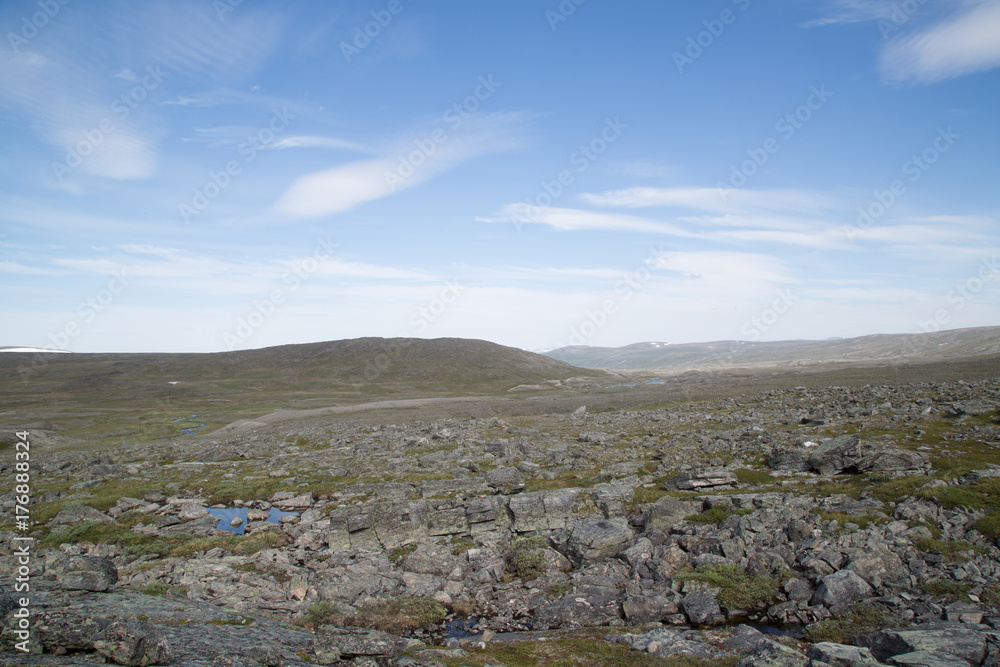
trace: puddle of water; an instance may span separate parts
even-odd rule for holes
[[[208,511],[211,515],[219,519],[218,529],[226,530],[239,535],[245,534],[245,530],[247,515],[249,508],[235,508],[217,509],[209,508]],[[273,507],[270,510],[268,521],[274,523],[280,523],[281,517],[288,516],[299,516],[294,512],[286,512]],[[239,517],[242,521],[239,527],[234,527],[230,524],[233,519]]]
[[[776,626],[764,624],[759,624],[749,623],[750,626],[766,635],[778,637],[787,637],[801,639],[804,635],[804,626],[799,625],[781,626]]]
[[[661,378],[655,378],[648,381],[642,382],[621,384],[611,385],[606,387],[606,389],[614,388],[629,387],[629,388],[633,387],[650,385],[659,384],[665,384],[665,380]]]
[[[473,637],[481,636],[480,632],[473,628],[478,622],[479,618],[469,618],[467,619],[457,619],[449,622],[445,625],[444,634],[446,638],[450,638],[463,639]]]
[[[158,438],[157,441],[173,441],[182,436],[186,436],[194,434],[197,430],[207,426],[207,423],[197,419],[198,415],[194,414],[187,417],[183,417],[172,420],[172,423],[185,422],[193,422],[198,425],[193,427],[181,428],[181,433],[178,435],[165,438]]]

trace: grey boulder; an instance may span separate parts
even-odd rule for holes
[[[821,443],[810,453],[809,464],[810,468],[823,475],[839,474],[843,472],[857,472],[859,465],[863,459],[862,448],[859,437],[855,435],[843,435]]]
[[[520,470],[515,467],[506,466],[493,469],[486,472],[485,478],[487,485],[498,493],[503,494],[509,494],[515,491],[523,490],[524,486],[524,477]]]
[[[532,620],[532,628],[539,630],[604,626],[622,624],[622,604],[617,596],[609,595],[578,595],[571,593],[538,611]]]
[[[86,556],[73,556],[57,574],[57,580],[62,588],[69,590],[80,590],[98,592],[106,591],[118,582],[118,571],[112,560],[105,558]]]
[[[576,564],[617,555],[626,548],[633,537],[633,532],[625,518],[608,518],[598,515],[585,518],[577,522],[553,536],[554,547]]]
[[[356,658],[382,658],[396,660],[407,644],[407,639],[377,630],[355,627],[322,626],[315,631],[315,650],[319,664],[340,664],[341,660],[348,660]]]
[[[49,523],[49,525],[73,524],[85,522],[95,522],[110,523],[114,520],[109,516],[91,507],[82,505],[63,508]]]
[[[113,622],[95,637],[93,643],[94,649],[117,664],[144,667],[152,665],[167,664],[173,660],[173,655],[162,634],[150,622],[133,619],[121,619]]]
[[[702,589],[689,594],[684,597],[680,605],[692,625],[698,626],[713,625],[724,621],[720,608],[711,589]]]
[[[827,607],[854,603],[871,597],[873,589],[862,577],[850,570],[840,570],[823,578],[812,599],[811,605],[823,605]]]

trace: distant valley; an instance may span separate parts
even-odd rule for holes
[[[768,342],[724,341],[676,344],[657,342],[638,343],[620,347],[570,346],[544,352],[546,356],[580,367],[613,370],[681,372],[692,370],[723,370],[739,368],[774,368],[828,364],[855,364],[912,361],[945,361],[1000,354],[1000,327],[981,327],[920,334],[888,334],[819,341],[803,340]]]

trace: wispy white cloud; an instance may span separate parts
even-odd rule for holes
[[[624,214],[595,212],[578,209],[554,207],[536,207],[523,203],[507,204],[497,217],[478,217],[477,221],[493,223],[535,224],[547,226],[558,231],[571,231],[596,230],[642,232],[680,236],[696,236],[677,226],[637,216]]]
[[[774,256],[765,254],[722,251],[703,251],[699,252],[683,252],[662,254],[656,262],[656,268],[688,276],[698,275],[700,279],[716,286],[745,289],[758,289],[762,286],[787,284],[793,281],[792,273],[784,266],[784,262]]]
[[[826,4],[823,16],[802,25],[808,27],[877,21],[880,33],[888,42],[882,49],[879,59],[880,68],[887,81],[928,84],[1000,66],[1000,3],[995,0],[941,0],[937,2],[920,2],[907,7],[895,0],[834,0]]]
[[[7,261],[0,261],[0,272],[6,273],[28,275],[55,275],[56,272],[35,266],[27,266],[17,262]]]
[[[296,218],[313,218],[346,211],[366,202],[389,196],[395,191],[391,179],[398,163],[392,158],[379,158],[355,162],[299,177],[285,190],[274,207],[279,214],[286,214]],[[433,175],[425,168],[402,183],[406,187],[412,187]]]
[[[300,148],[327,148],[348,150],[366,153],[372,153],[372,150],[357,143],[341,139],[336,137],[314,136],[293,136],[280,139],[264,146],[264,148],[273,149]]]
[[[57,20],[46,26],[44,39],[35,39],[14,53],[0,53],[0,103],[28,118],[40,139],[51,146],[53,163],[63,163],[64,168],[54,168],[51,180],[52,188],[84,190],[78,183],[66,187],[81,174],[116,180],[147,179],[157,174],[162,141],[169,125],[161,118],[159,102],[177,82],[204,84],[222,76],[246,75],[267,58],[282,29],[282,17],[271,12],[245,7],[222,23],[211,4],[184,0],[169,5],[141,4],[112,0],[88,7],[66,6]]]
[[[931,83],[1000,66],[1000,3],[995,0],[987,0],[968,5],[952,18],[907,37],[891,41],[882,54],[880,63],[883,72],[889,80],[902,82]]]
[[[595,205],[633,208],[648,207],[659,207],[682,208],[723,213],[745,211],[794,211],[798,213],[807,213],[831,210],[837,206],[836,199],[821,193],[802,190],[756,190],[729,188],[725,189],[702,187],[683,187],[661,188],[638,187],[593,194],[584,194],[583,199]]]
[[[840,24],[859,23],[892,16],[894,6],[898,7],[896,0],[834,0],[823,4],[824,13],[821,17],[803,23],[801,27],[816,27]]]
[[[443,127],[434,128],[406,142],[402,142],[385,156],[341,165],[299,177],[288,186],[274,206],[276,213],[298,218],[312,218],[344,212],[364,203],[383,198],[425,182],[477,156],[511,149],[519,144],[520,128],[526,118],[524,114],[516,112],[478,115],[467,121],[457,130],[450,132]]]
[[[280,284],[292,275],[306,275],[314,283],[321,283],[324,279],[342,281],[389,281],[396,284],[400,281],[415,283],[440,281],[439,277],[423,271],[345,260],[332,256],[318,258],[308,255],[298,258],[257,261],[240,261],[202,254],[172,247],[149,244],[119,244],[116,252],[102,252],[99,256],[56,258],[52,261],[53,265],[74,271],[104,275],[124,270],[129,277],[168,284],[172,287],[215,293],[243,293],[252,295],[267,289],[269,285]]]

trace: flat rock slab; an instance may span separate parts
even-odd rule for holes
[[[215,667],[228,664],[246,648],[264,647],[277,653],[284,667],[306,667],[312,663],[301,659],[300,655],[309,655],[314,661],[312,632],[299,631],[269,619],[248,614],[237,615],[211,604],[159,596],[152,596],[117,587],[103,593],[80,592],[68,593],[60,590],[54,582],[35,579],[32,583],[33,613],[43,613],[51,618],[65,616],[68,629],[82,630],[79,619],[133,619],[144,617],[174,655],[169,667]],[[0,645],[0,665],[47,665],[74,666],[100,663],[101,655],[92,649],[86,652],[66,655],[42,654],[25,654]],[[102,628],[95,626],[95,637]],[[249,625],[243,625],[247,619],[253,620]],[[71,628],[68,623],[73,620],[77,622]],[[81,634],[80,643],[87,643]]]
[[[91,507],[84,505],[74,506],[63,508],[49,523],[50,526],[88,522],[95,522],[110,523],[114,520],[109,516]]]
[[[888,659],[888,664],[898,667],[970,667],[971,663],[965,659],[952,655],[938,652],[922,651],[918,651],[892,657]]]
[[[702,470],[681,473],[663,482],[664,488],[668,490],[697,490],[721,487],[735,487],[740,483],[734,472],[722,469],[704,469]]]
[[[875,666],[879,665],[869,649],[860,647],[829,642],[821,642],[813,645],[807,653],[806,657],[813,661],[822,663],[831,667],[850,667]]]
[[[407,639],[376,630],[356,627],[345,627],[323,626],[316,630],[315,648],[318,662],[322,664],[341,664],[341,660],[347,660],[359,657],[381,658],[395,660],[406,647]]]
[[[923,652],[941,655],[953,655],[975,665],[981,665],[986,655],[987,643],[987,635],[992,630],[987,626],[975,626],[957,623],[932,623],[904,628],[889,629],[859,638],[858,643],[871,649],[875,657],[885,662],[889,658],[915,652]]]
[[[118,582],[118,570],[111,559],[86,556],[72,556],[57,575],[57,579],[62,587],[68,590],[78,590],[98,592],[106,591]]]

